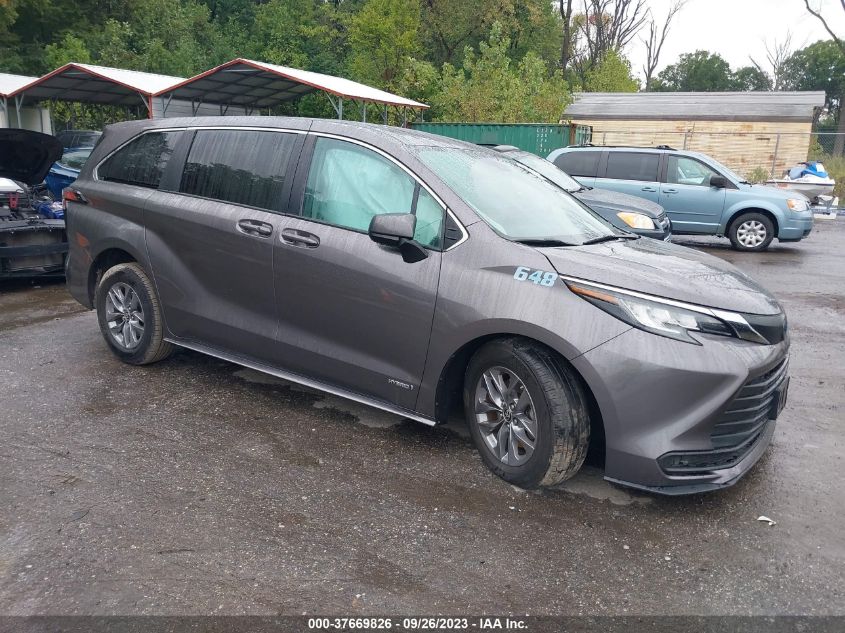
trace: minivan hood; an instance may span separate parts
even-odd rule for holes
[[[658,204],[642,198],[604,189],[596,188],[573,192],[573,195],[590,206],[600,206],[615,211],[631,211],[638,212],[653,218],[659,218],[664,212],[663,207]]]
[[[783,312],[778,303],[765,289],[732,265],[716,257],[688,248],[661,241],[642,238],[635,240],[621,240],[586,246],[538,249],[545,255],[558,273],[565,275],[707,307],[752,314],[770,315]]]
[[[742,192],[752,193],[759,198],[781,201],[789,199],[805,199],[810,200],[805,195],[798,191],[779,188],[775,186],[760,184],[755,185],[739,183],[738,186]]]
[[[0,134],[0,177],[7,178],[30,185],[34,185],[43,181],[53,163],[61,158],[63,151],[62,145],[55,137],[42,133],[20,129],[1,129]]]

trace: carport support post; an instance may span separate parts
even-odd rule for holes
[[[15,103],[16,115],[17,119],[16,124],[18,128],[23,128],[21,120],[21,110],[23,102],[24,96],[23,94],[15,96]]]
[[[367,104],[366,100],[361,102],[362,122],[366,122],[367,120]]]
[[[388,108],[389,108],[388,104],[384,104],[383,118],[384,124],[384,125],[388,125]]]
[[[8,118],[8,109],[7,100],[4,96],[0,102],[0,108],[2,108],[3,116],[4,114],[5,125],[7,128],[11,128],[10,122]]]

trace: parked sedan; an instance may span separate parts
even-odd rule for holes
[[[671,223],[663,208],[659,205],[635,196],[584,186],[547,160],[509,145],[499,145],[492,148],[538,173],[573,195],[615,226],[644,236],[668,241],[671,237]]]

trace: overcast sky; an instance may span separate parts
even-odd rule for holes
[[[661,55],[659,70],[676,61],[681,54],[701,49],[720,53],[734,68],[750,65],[749,54],[765,67],[765,41],[782,40],[789,30],[792,34],[793,47],[797,49],[820,39],[830,39],[819,21],[806,11],[804,0],[688,0],[687,5],[676,17]],[[835,32],[845,34],[845,13],[839,0],[811,0],[811,6],[817,7],[821,4],[823,14]],[[627,52],[636,75],[641,78],[645,57],[645,48],[638,35],[629,46]],[[673,0],[647,0],[658,21],[662,22]]]

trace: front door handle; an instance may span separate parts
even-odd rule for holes
[[[286,229],[281,232],[280,238],[283,242],[290,245],[307,248],[317,248],[320,244],[320,240],[318,236],[308,232],[295,229]]]
[[[641,190],[645,192],[655,192],[658,190],[654,187],[650,186],[643,186]]]
[[[251,219],[240,219],[237,224],[237,228],[240,232],[251,235],[255,235],[261,237],[269,237],[273,231],[273,227],[271,224],[257,220]]]

